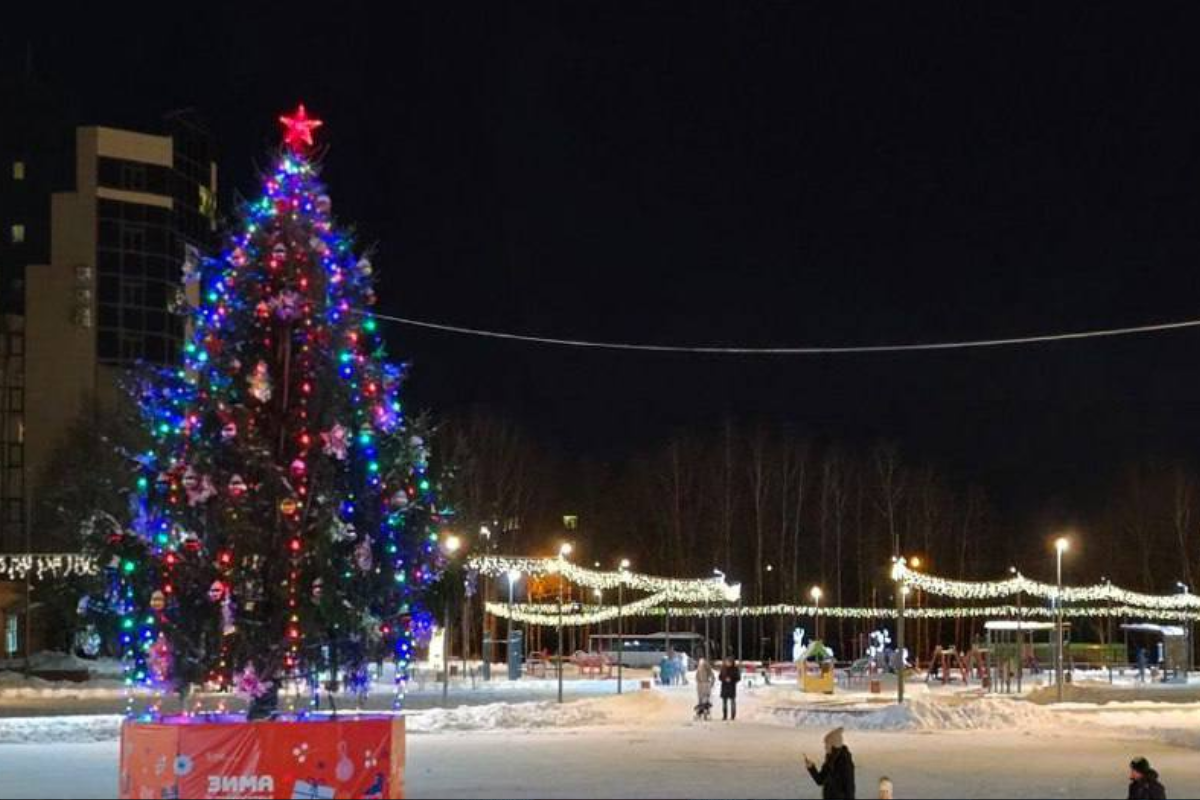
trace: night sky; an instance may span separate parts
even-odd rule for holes
[[[995,337],[1196,318],[1200,253],[1200,7],[1194,4],[998,3],[808,5],[744,1],[725,4],[584,2],[443,7],[440,3],[389,3],[387,16],[325,3],[317,16],[278,6],[186,4],[123,16],[110,3],[82,18],[57,10],[0,31],[5,70],[18,70],[29,42],[38,78],[72,99],[79,122],[150,126],[167,110],[190,105],[208,120],[219,144],[224,187],[250,194],[277,134],[276,115],[301,100],[325,122],[326,170],[336,213],[378,249],[382,312],[522,333],[641,342],[761,345],[844,345]],[[1192,456],[1200,436],[1197,331],[1031,348],[932,354],[759,359],[594,353],[493,342],[395,327],[391,350],[416,362],[411,389],[419,404],[446,413],[479,401],[497,406],[564,454],[619,459],[682,428],[702,429],[725,418],[790,422],[803,431],[860,444],[894,438],[906,456],[986,485],[1009,518],[1085,514],[1103,500],[1101,487],[1126,461],[1143,455]]]

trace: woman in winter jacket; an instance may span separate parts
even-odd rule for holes
[[[1130,762],[1130,781],[1128,795],[1129,800],[1166,800],[1165,789],[1160,781],[1158,774],[1144,757],[1137,757]]]
[[[711,695],[716,676],[710,664],[705,658],[701,658],[698,662],[695,676],[698,704],[702,704],[710,702]]]
[[[843,729],[839,727],[827,734],[824,740],[826,751],[824,762],[819,771],[812,761],[805,756],[806,767],[815,782],[822,787],[822,797],[826,800],[853,800],[855,793],[854,763],[849,749],[843,743]]]

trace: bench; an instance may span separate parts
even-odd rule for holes
[[[576,666],[582,677],[611,678],[613,662],[602,654],[587,653],[579,651],[572,656],[571,661]]]

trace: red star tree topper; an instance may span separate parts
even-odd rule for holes
[[[313,145],[313,131],[324,124],[322,120],[308,116],[304,105],[301,102],[291,116],[281,115],[278,120],[285,127],[284,136],[284,142],[292,150],[300,152]]]

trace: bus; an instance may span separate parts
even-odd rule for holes
[[[698,634],[690,632],[661,632],[650,634],[626,634],[622,636],[607,634],[589,636],[589,652],[602,654],[615,664],[620,656],[622,664],[627,667],[642,667],[646,668],[658,666],[666,655],[667,645],[676,654],[682,652],[688,655],[689,669],[694,669],[698,659],[706,655],[704,638]],[[618,639],[623,639],[623,645],[619,646]]]

